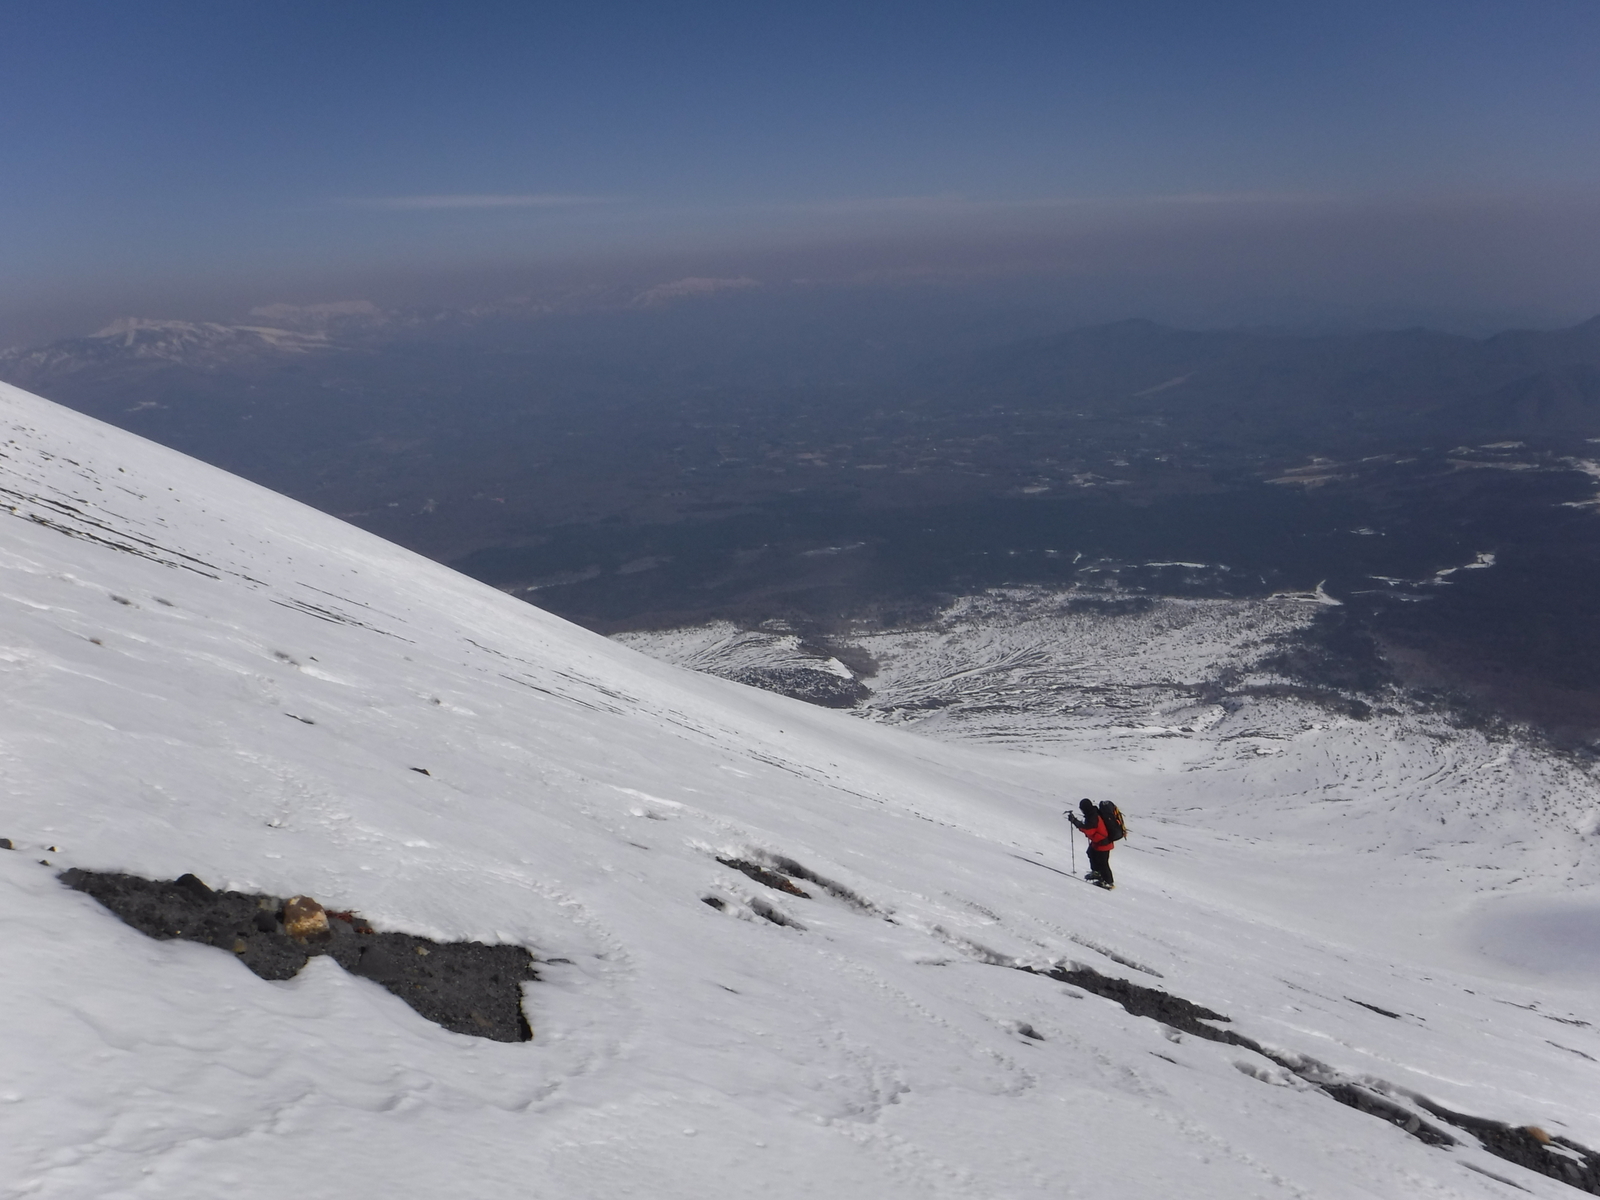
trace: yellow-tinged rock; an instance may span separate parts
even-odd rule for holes
[[[326,935],[330,932],[329,919],[322,905],[310,897],[296,895],[285,902],[283,913],[283,921],[286,933],[292,938],[302,941]]]

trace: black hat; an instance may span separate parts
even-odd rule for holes
[[[1087,798],[1083,798],[1080,802],[1079,806],[1081,810],[1087,814],[1095,812],[1095,807],[1092,801]]]

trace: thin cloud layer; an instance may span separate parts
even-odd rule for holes
[[[1080,200],[1048,206],[975,201],[874,206],[840,201],[837,207],[654,207],[638,199],[606,207],[500,208],[522,220],[429,220],[328,220],[327,261],[310,268],[288,251],[231,279],[172,270],[115,281],[64,281],[50,305],[11,303],[0,288],[0,347],[84,334],[130,312],[230,321],[268,301],[306,304],[334,295],[366,297],[379,307],[474,307],[510,295],[612,294],[643,307],[682,298],[757,290],[749,283],[864,286],[939,285],[1045,304],[1065,322],[1084,323],[1138,316],[1184,325],[1248,324],[1360,327],[1424,324],[1484,333],[1512,324],[1567,325],[1600,313],[1600,191],[1576,190],[1556,195],[1332,198],[1251,194]],[[274,308],[272,323],[371,320],[357,312],[291,314]],[[358,235],[362,253],[339,258],[339,239]]]
[[[532,194],[450,194],[383,197],[358,197],[342,198],[335,202],[341,207],[399,211],[465,210],[536,208],[563,208],[602,205],[613,202],[609,197],[568,194],[536,193]]]

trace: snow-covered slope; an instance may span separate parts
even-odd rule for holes
[[[1483,1196],[1575,1194],[1566,1185],[1490,1156],[1465,1134],[1445,1150],[1334,1099],[1299,1074],[1376,1085],[1404,1108],[1416,1092],[1452,1109],[1600,1144],[1594,945],[1584,961],[1570,931],[1596,909],[1579,779],[1510,752],[1483,770],[1510,806],[1545,805],[1514,852],[1483,841],[1468,818],[1396,789],[1389,744],[1352,722],[1341,745],[1357,772],[1338,796],[1309,794],[1293,740],[1241,767],[1084,747],[1043,755],[927,739],[655,662],[252,485],[9,388],[0,387],[0,487],[14,520],[0,522],[0,752],[4,766],[0,906],[7,1049],[0,1059],[0,1197],[703,1196],[1009,1197]],[[56,880],[67,865],[175,877],[358,909],[380,929],[528,945],[542,962],[524,997],[535,1040],[513,1045],[450,1034],[325,958],[274,984],[208,946],[150,940]],[[1040,970],[1075,963],[1213,1008],[1275,1057],[1177,1032]],[[1083,794],[1117,796],[1133,825],[1111,894],[1075,880],[1063,806]],[[784,867],[810,898],[768,888],[718,858]]]

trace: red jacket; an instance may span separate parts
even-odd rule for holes
[[[1092,823],[1079,823],[1075,818],[1073,822],[1085,836],[1089,840],[1091,849],[1098,851],[1110,851],[1115,844],[1109,837],[1109,833],[1103,817],[1096,815]]]

